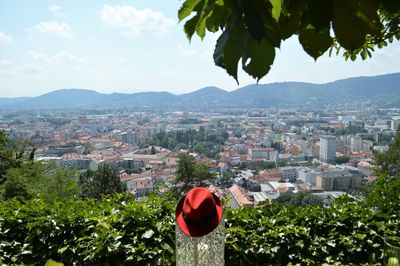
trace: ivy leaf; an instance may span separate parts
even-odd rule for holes
[[[245,50],[244,51],[242,61],[242,67],[248,74],[257,79],[257,82],[264,76],[268,73],[273,62],[275,57],[275,50],[274,46],[272,46],[268,40],[264,38],[261,42],[258,42],[249,36],[246,40]]]
[[[361,233],[357,233],[356,236],[356,238],[360,240],[365,240],[363,239],[367,236],[366,235]]]
[[[64,266],[64,264],[59,262],[54,261],[54,260],[51,259],[46,262],[45,266]]]
[[[166,249],[169,253],[173,254],[174,252],[173,248],[168,244],[166,243],[162,243],[161,246],[165,251]]]
[[[204,2],[204,0],[185,0],[178,12],[178,17],[180,22],[181,21],[188,16],[193,12],[195,7],[201,2]]]
[[[301,248],[305,247],[304,246],[304,241],[302,240],[298,240],[295,245]]]
[[[147,230],[142,236],[142,238],[146,238],[147,239],[151,238],[154,234],[154,232],[151,228],[150,230]]]
[[[329,28],[323,30],[317,31],[313,26],[309,25],[304,29],[299,32],[299,40],[304,50],[311,56],[316,60],[320,56],[331,47],[333,43],[333,39],[329,33]]]
[[[370,0],[335,0],[334,4],[333,27],[335,34],[340,45],[349,50],[353,50],[359,48],[365,43],[367,34],[375,34],[382,25],[379,25],[379,18],[377,12],[377,6]]]

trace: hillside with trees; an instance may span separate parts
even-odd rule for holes
[[[195,152],[210,158],[216,158],[221,150],[224,144],[228,137],[228,133],[224,131],[220,131],[211,129],[204,129],[202,126],[199,131],[190,129],[191,130],[183,130],[167,132],[163,132],[158,134],[145,142],[141,147],[158,146],[169,149],[175,151],[184,150],[188,150],[191,152]]]

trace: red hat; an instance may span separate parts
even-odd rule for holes
[[[210,192],[207,188],[197,187],[190,190],[187,195],[180,200],[176,209],[176,221],[181,230],[187,235],[191,237],[200,237],[209,233],[217,227],[222,218],[222,205],[219,198]]]

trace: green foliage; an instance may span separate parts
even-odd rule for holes
[[[10,199],[15,198],[19,200],[23,200],[30,199],[31,197],[26,187],[26,185],[19,180],[15,180],[11,181],[12,180],[7,180],[7,181],[3,183],[1,190],[2,190],[2,198],[6,200]]]
[[[370,207],[378,211],[391,213],[392,212],[400,212],[400,179],[399,175],[395,176],[390,176],[382,174],[377,177],[377,179],[371,188],[370,187],[371,191],[367,195],[367,201]]]
[[[158,198],[150,198],[148,203],[134,202],[123,196],[106,197],[99,201],[87,200],[79,200],[67,203],[61,202],[48,203],[40,199],[29,200],[24,203],[14,200],[7,201],[0,204],[0,260],[7,265],[43,265],[50,259],[70,265],[171,265],[174,260],[174,224],[173,207],[169,201]]]
[[[384,132],[383,133],[379,135],[379,141],[377,142],[376,143],[377,146],[384,145],[386,145],[391,144],[389,143],[393,140],[393,136],[392,134],[388,134]]]
[[[28,199],[34,197],[40,197],[43,199],[50,201],[57,199],[58,200],[72,200],[79,194],[80,190],[77,181],[77,176],[76,172],[69,169],[54,169],[51,165],[38,162],[27,161],[21,164],[21,167],[9,169],[9,170],[5,176],[5,183],[0,187],[0,191],[3,199],[9,199],[15,197],[19,199]]]
[[[187,130],[183,131],[169,132],[167,133],[163,132],[148,140],[141,147],[160,146],[172,150],[189,149],[190,151],[200,153],[198,154],[204,155],[210,158],[216,158],[224,145],[225,141],[228,137],[227,133],[223,131],[211,130]]]
[[[349,126],[345,128],[339,128],[335,129],[333,133],[337,136],[346,135],[354,135],[358,133],[367,133],[367,130],[364,128],[360,126]]]
[[[386,153],[374,152],[375,162],[375,174],[377,174],[377,179],[370,192],[367,196],[368,201],[371,206],[383,212],[396,212],[400,211],[400,136],[400,129],[399,127],[396,137],[389,145],[389,149]]]
[[[293,194],[287,193],[283,193],[278,197],[276,201],[280,203],[285,203],[297,206],[299,206],[318,205],[322,205],[322,199],[319,197],[314,195],[310,192],[304,191],[303,191]]]
[[[382,174],[395,176],[399,176],[400,172],[400,127],[397,132],[396,136],[393,141],[389,144],[389,149],[387,152],[383,153],[375,152],[374,155],[375,159],[375,163],[377,167],[376,172],[378,174]]]
[[[122,186],[119,178],[110,165],[106,164],[103,164],[99,166],[98,170],[94,171],[90,169],[88,169],[83,173],[79,176],[79,184],[81,188],[83,196],[93,198],[99,198],[103,195],[118,193],[122,193]]]
[[[5,180],[4,175],[6,174],[9,169],[15,167],[19,164],[18,160],[14,158],[14,154],[12,149],[10,147],[10,141],[3,131],[1,129],[0,131],[0,186]]]
[[[344,164],[349,162],[350,158],[351,157],[345,156],[339,156],[341,157],[336,157],[335,159],[335,163],[338,164]]]
[[[227,170],[223,172],[221,179],[223,179],[233,181],[233,180],[236,176],[237,178],[238,172],[237,170],[227,169]]]
[[[254,209],[248,208],[236,210],[228,209],[225,213],[226,224],[225,257],[229,265],[243,265],[247,264],[260,265],[286,265],[290,263],[294,265],[320,265],[324,263],[343,265],[353,264],[357,265],[370,264],[380,261],[384,244],[381,236],[396,234],[399,232],[400,213],[371,213],[369,208],[348,198],[344,198],[330,207],[310,206],[301,208],[290,205],[283,205],[275,204]]]
[[[180,186],[182,186],[178,189],[178,193],[181,194],[188,192],[192,188],[202,186],[206,186],[205,181],[213,178],[214,176],[210,171],[210,167],[205,164],[200,162],[196,162],[194,157],[188,154],[183,154],[179,156],[179,160],[175,178],[174,182]]]
[[[184,0],[178,14],[179,21],[187,20],[184,25],[184,29],[189,41],[195,33],[203,40],[207,31],[214,33],[221,29],[222,33],[218,39],[214,52],[214,61],[216,65],[225,69],[229,75],[238,80],[237,71],[239,61],[241,61],[243,70],[258,80],[267,74],[270,69],[275,57],[275,49],[280,48],[281,42],[297,34],[304,51],[316,59],[329,50],[330,56],[334,50],[338,55],[343,47],[343,56],[347,59],[356,60],[358,54],[364,61],[367,57],[371,57],[375,47],[381,48],[394,41],[400,39],[400,5],[399,1],[381,0],[328,0],[324,1],[312,0],[266,0],[244,1],[209,0]]]
[[[175,261],[175,242],[174,209],[177,202],[155,196],[149,198],[149,202],[135,202],[122,195],[106,196],[100,200],[78,200],[71,202],[58,202],[48,203],[40,199],[34,199],[22,203],[16,200],[0,202],[0,261],[6,264],[43,265],[50,259],[70,265],[173,265]],[[342,198],[329,207],[309,206],[301,208],[295,206],[278,204],[263,205],[258,208],[225,209],[224,214],[226,228],[225,239],[225,257],[226,265],[285,265],[289,263],[305,265],[320,265],[324,263],[346,265],[380,263],[384,244],[381,236],[398,234],[400,227],[400,213],[371,212],[370,208],[349,198]]]
[[[80,192],[80,189],[78,183],[77,173],[70,169],[57,169],[51,174],[47,176],[44,184],[41,186],[45,188],[44,196],[46,195],[60,199],[69,200],[75,199]]]
[[[50,259],[50,260],[47,261],[45,265],[46,266],[64,266],[64,264],[62,263],[60,263]]]

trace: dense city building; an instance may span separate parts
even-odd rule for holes
[[[320,149],[319,156],[321,161],[327,163],[333,163],[335,162],[336,152],[336,138],[333,136],[328,135],[324,136],[320,136]]]

